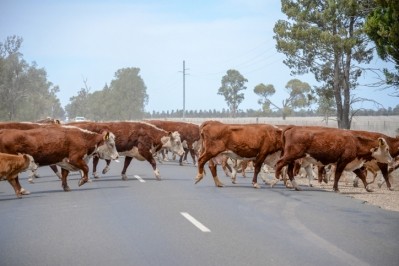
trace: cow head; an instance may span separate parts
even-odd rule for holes
[[[33,157],[32,156],[27,154],[23,154],[22,156],[24,157],[25,161],[29,163],[27,168],[26,169],[26,170],[30,170],[33,171],[37,170],[38,166],[34,161]]]
[[[105,131],[102,133],[103,137],[103,141],[102,145],[98,146],[97,150],[96,152],[101,159],[105,159],[116,160],[120,157],[116,149],[115,139],[115,135],[111,132]]]
[[[378,138],[378,141],[379,145],[377,148],[373,148],[370,150],[372,154],[372,157],[376,159],[378,162],[382,163],[386,163],[390,164],[393,162],[393,158],[391,156],[389,152],[389,147],[385,139],[383,138]]]
[[[167,148],[174,153],[178,154],[180,156],[184,155],[184,151],[180,136],[180,134],[176,131],[174,132],[170,132],[169,131],[168,136],[164,136],[161,138],[162,146],[162,147]]]

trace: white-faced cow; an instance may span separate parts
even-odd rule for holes
[[[346,130],[333,128],[319,127],[292,126],[284,129],[282,137],[284,146],[283,154],[276,165],[276,179],[280,176],[283,167],[288,165],[288,175],[295,189],[300,190],[294,179],[293,174],[294,161],[307,156],[313,159],[312,163],[319,165],[323,165],[336,164],[336,169],[333,190],[338,192],[338,182],[342,172],[345,170],[354,172],[361,178],[367,191],[371,191],[368,187],[364,176],[360,168],[366,161],[375,160],[385,163],[392,161],[392,158],[389,152],[389,148],[384,138],[379,138],[369,137]]]
[[[80,122],[76,123],[69,123],[72,125],[92,131],[97,132],[102,132],[105,130],[109,130],[115,133],[116,137],[116,148],[120,154],[125,156],[124,166],[122,172],[122,179],[127,180],[126,171],[132,159],[135,158],[142,161],[147,160],[151,165],[157,179],[160,180],[160,174],[153,155],[163,147],[167,148],[181,156],[184,152],[179,134],[178,132],[172,132],[161,129],[151,124],[143,122],[106,122],[102,123],[90,122]],[[95,172],[98,161],[98,158],[94,157],[93,160],[93,173],[95,177],[97,177]]]
[[[255,188],[258,188],[257,177],[267,157],[281,152],[281,129],[275,126],[266,124],[254,124],[236,125],[226,124],[216,121],[205,121],[200,127],[200,132],[202,147],[198,162],[198,172],[195,183],[197,183],[203,178],[204,172],[204,166],[209,160],[209,166],[214,179],[215,185],[218,187],[224,186],[217,177],[216,167],[211,159],[222,153],[234,159],[242,159],[253,160],[254,164],[254,174],[252,183]]]
[[[39,166],[51,165],[54,164],[59,165],[62,169],[62,186],[65,192],[70,190],[67,181],[67,177],[70,171],[82,170],[83,175],[79,182],[79,187],[88,181],[88,168],[86,160],[100,149],[106,152],[108,157],[114,159],[118,158],[118,154],[115,147],[115,138],[113,134],[109,132],[105,132],[100,134],[74,127],[68,126],[51,126],[44,128],[39,128],[27,130],[9,129],[0,130],[0,152],[12,154],[25,153],[31,155]],[[15,179],[18,183],[18,178]]]
[[[14,190],[17,197],[19,198],[23,195],[28,195],[30,191],[24,190],[16,179],[19,173],[27,170],[31,170],[33,171],[37,169],[37,166],[34,161],[33,157],[27,154],[20,154],[16,155],[4,153],[0,153],[0,180],[4,178],[10,183]]]
[[[186,144],[184,148],[185,153],[184,156],[184,161],[186,161],[188,153],[190,153],[193,161],[194,165],[196,165],[196,159],[197,151],[196,146],[200,139],[199,129],[199,125],[191,123],[185,122],[174,121],[158,120],[147,120],[145,121],[167,131],[175,131],[179,132],[182,143]],[[180,165],[184,164],[182,155],[179,160]]]

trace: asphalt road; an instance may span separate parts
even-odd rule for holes
[[[34,184],[27,183],[27,173],[21,174],[21,184],[32,193],[18,200],[8,182],[0,182],[0,266],[41,265],[113,265],[199,265],[203,266],[212,265],[324,265],[399,265],[399,213],[383,210],[339,194],[306,187],[300,192],[287,189],[280,184],[273,188],[264,185],[259,189],[252,188],[250,179],[238,178],[238,184],[233,185],[221,170],[218,177],[227,185],[223,188],[216,188],[209,172],[200,183],[193,185],[197,169],[192,165],[180,166],[175,162],[158,164],[163,180],[157,181],[149,164],[134,160],[128,170],[129,181],[122,181],[120,175],[122,163],[113,163],[109,173],[78,188],[79,175],[75,173],[69,177],[70,192],[63,192],[60,182],[47,166],[39,169],[40,178],[36,179]]]

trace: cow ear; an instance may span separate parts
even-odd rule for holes
[[[108,140],[109,138],[109,132],[107,132],[109,131],[105,132],[105,134],[103,138],[104,140]]]
[[[379,139],[378,137],[379,145],[380,146],[385,146],[386,144],[386,143],[385,139],[380,137]]]
[[[173,134],[170,130],[168,133],[168,136],[172,137],[172,133]]]

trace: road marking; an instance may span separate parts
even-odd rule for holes
[[[210,229],[209,229],[206,227],[201,223],[189,214],[186,212],[180,212],[183,217],[184,217],[199,229],[203,232],[211,232]]]
[[[145,179],[144,181],[140,176],[136,175],[133,176],[140,181],[140,182],[145,183]]]

